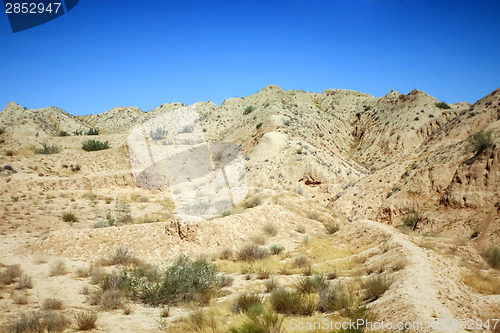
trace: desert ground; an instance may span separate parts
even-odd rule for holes
[[[174,188],[141,188],[132,169],[128,136],[134,128],[186,106],[181,103],[168,103],[146,112],[135,107],[117,107],[100,115],[74,116],[59,108],[27,109],[13,102],[0,113],[0,312],[0,332],[23,332],[261,332],[500,332],[500,225],[500,88],[475,103],[447,104],[417,89],[405,95],[394,91],[379,98],[361,92],[333,89],[318,93],[282,89],[270,85],[252,96],[228,99],[219,106],[210,101],[193,104],[199,116],[198,126],[206,142],[227,142],[239,147],[243,156],[246,196],[227,210],[186,224],[180,216]],[[371,323],[393,323],[393,327],[338,328],[343,323],[362,319]],[[98,148],[82,149],[92,139],[104,144]],[[397,322],[411,325],[396,327]]]

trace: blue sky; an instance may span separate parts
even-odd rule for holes
[[[464,101],[475,102],[500,86],[500,1],[378,0],[287,0],[179,1],[81,0],[74,9],[61,17],[40,26],[15,34],[11,32],[6,13],[0,13],[0,110],[11,100],[29,108],[58,106],[73,114],[84,115],[104,112],[116,106],[137,106],[144,110],[150,110],[164,103],[175,102],[191,103],[210,100],[218,104],[229,97],[242,97],[255,93],[271,83],[283,88],[319,92],[332,88],[352,89],[379,96],[385,95],[392,89],[405,93],[417,88],[449,103]]]

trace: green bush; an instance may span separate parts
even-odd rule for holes
[[[237,296],[235,301],[232,306],[234,313],[247,312],[251,307],[256,306],[263,306],[263,297],[256,293],[252,293],[246,292],[248,293],[244,293]]]
[[[60,152],[60,147],[54,145],[52,146],[48,146],[46,143],[42,144],[42,148],[34,148],[35,155],[36,154],[55,154]]]
[[[281,253],[284,249],[285,248],[281,245],[277,244],[274,244],[270,246],[270,251],[272,255],[277,255]]]
[[[70,134],[65,131],[60,131],[58,134],[58,136],[63,137],[70,136],[68,135]]]
[[[91,128],[84,134],[89,135],[99,135],[99,130],[97,129]]]
[[[65,222],[78,222],[78,219],[74,213],[70,212],[66,212],[62,214],[62,220]]]
[[[264,124],[261,122],[256,125],[256,129],[258,129]]]
[[[467,152],[481,152],[487,149],[495,147],[494,137],[493,133],[490,129],[489,131],[480,131],[470,136],[467,141],[465,148]]]
[[[403,221],[406,226],[414,228],[420,219],[420,217],[419,212],[415,211],[410,211],[410,212],[406,214],[403,218]]]
[[[291,292],[283,288],[281,288],[272,292],[270,298],[272,309],[277,312],[283,314],[288,315],[292,315],[309,316],[313,314],[316,309],[316,304],[313,298],[308,295],[306,295],[296,292]]]
[[[368,111],[373,107],[369,105],[364,105],[364,111]]]
[[[193,261],[185,255],[181,255],[170,264],[161,275],[156,270],[140,268],[128,269],[122,271],[123,287],[133,298],[146,304],[155,306],[176,304],[192,301],[201,301],[209,296],[218,289],[219,279],[217,268],[214,264],[201,260]]]
[[[110,148],[109,144],[106,140],[105,142],[94,140],[88,140],[84,142],[83,141],[82,148],[86,151],[96,151],[108,149]]]
[[[306,294],[311,294],[311,293],[320,291],[328,287],[330,285],[329,284],[325,276],[321,275],[314,275],[316,276],[308,277],[304,277],[299,280],[295,286],[295,287],[299,293]]]
[[[255,109],[255,107],[253,106],[247,106],[245,109],[243,114],[246,115],[247,115],[254,111]]]
[[[447,103],[443,102],[438,102],[434,104],[436,105],[435,106],[442,109],[451,109],[451,105],[450,107]]]
[[[498,247],[490,247],[485,251],[483,255],[486,259],[489,265],[493,268],[499,268],[500,266],[500,248]]]

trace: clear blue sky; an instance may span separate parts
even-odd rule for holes
[[[164,103],[175,102],[191,103],[210,100],[218,104],[228,97],[243,97],[257,92],[267,85],[276,84],[283,88],[319,92],[332,88],[354,89],[381,97],[393,89],[406,94],[414,88],[423,90],[441,100],[452,103],[463,101],[475,102],[500,86],[500,1],[378,0],[289,0],[177,1],[81,0],[74,9],[61,17],[38,27],[14,34],[10,30],[6,13],[0,13],[0,110],[11,100],[29,108],[57,106],[77,115],[101,113],[115,106],[137,106],[144,110],[150,110]]]

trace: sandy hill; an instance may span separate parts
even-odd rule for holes
[[[230,98],[219,106],[210,101],[195,103],[201,132],[208,142],[228,142],[241,146],[249,191],[246,199],[218,217],[188,226],[180,224],[171,191],[138,188],[132,174],[127,137],[133,128],[186,106],[181,103],[166,103],[146,113],[136,107],[118,107],[104,113],[78,117],[56,107],[31,110],[10,102],[0,114],[0,307],[8,310],[0,315],[0,324],[8,324],[24,313],[40,310],[46,297],[62,298],[65,306],[57,311],[68,318],[81,308],[99,311],[96,331],[227,332],[227,328],[239,325],[249,318],[232,310],[235,298],[243,289],[260,293],[269,308],[271,294],[264,292],[264,279],[269,275],[293,291],[305,273],[330,276],[329,287],[345,284],[351,298],[347,307],[367,306],[380,320],[426,322],[438,319],[463,318],[497,319],[500,306],[500,274],[488,264],[483,251],[500,243],[500,88],[473,104],[463,102],[449,106],[417,89],[405,95],[394,91],[379,98],[352,90],[330,89],[318,94],[278,88],[270,85],[258,93],[242,98]],[[121,262],[101,266],[117,247],[130,250],[144,264],[165,265],[165,261],[184,252],[194,258],[203,255],[235,281],[203,307],[215,324],[200,328],[193,326],[196,304],[172,305],[170,316],[158,320],[160,309],[135,302],[118,292],[119,305],[110,307],[95,276],[128,267]],[[346,308],[326,311],[320,307],[326,290],[307,294],[319,305],[307,315],[284,314],[284,332],[329,332],[333,330],[290,330],[290,321],[345,320],[350,316]],[[241,249],[250,244],[266,247],[279,244],[286,249],[280,254],[249,261],[239,259]],[[382,277],[391,283],[376,297],[368,296],[368,279]],[[491,133],[491,143],[483,148],[469,150],[470,137],[479,132]],[[86,140],[108,141],[109,149],[86,152],[81,147]],[[21,287],[21,275],[12,271],[15,263],[32,277],[32,288]],[[51,274],[58,260],[64,260],[68,273]],[[44,146],[58,148],[51,154],[35,153]],[[466,331],[493,332],[492,328],[476,328]],[[419,327],[409,331],[426,332],[436,331]],[[99,129],[99,135],[85,135],[91,129]],[[404,225],[413,216],[415,225]],[[125,315],[127,306],[135,310]]]

